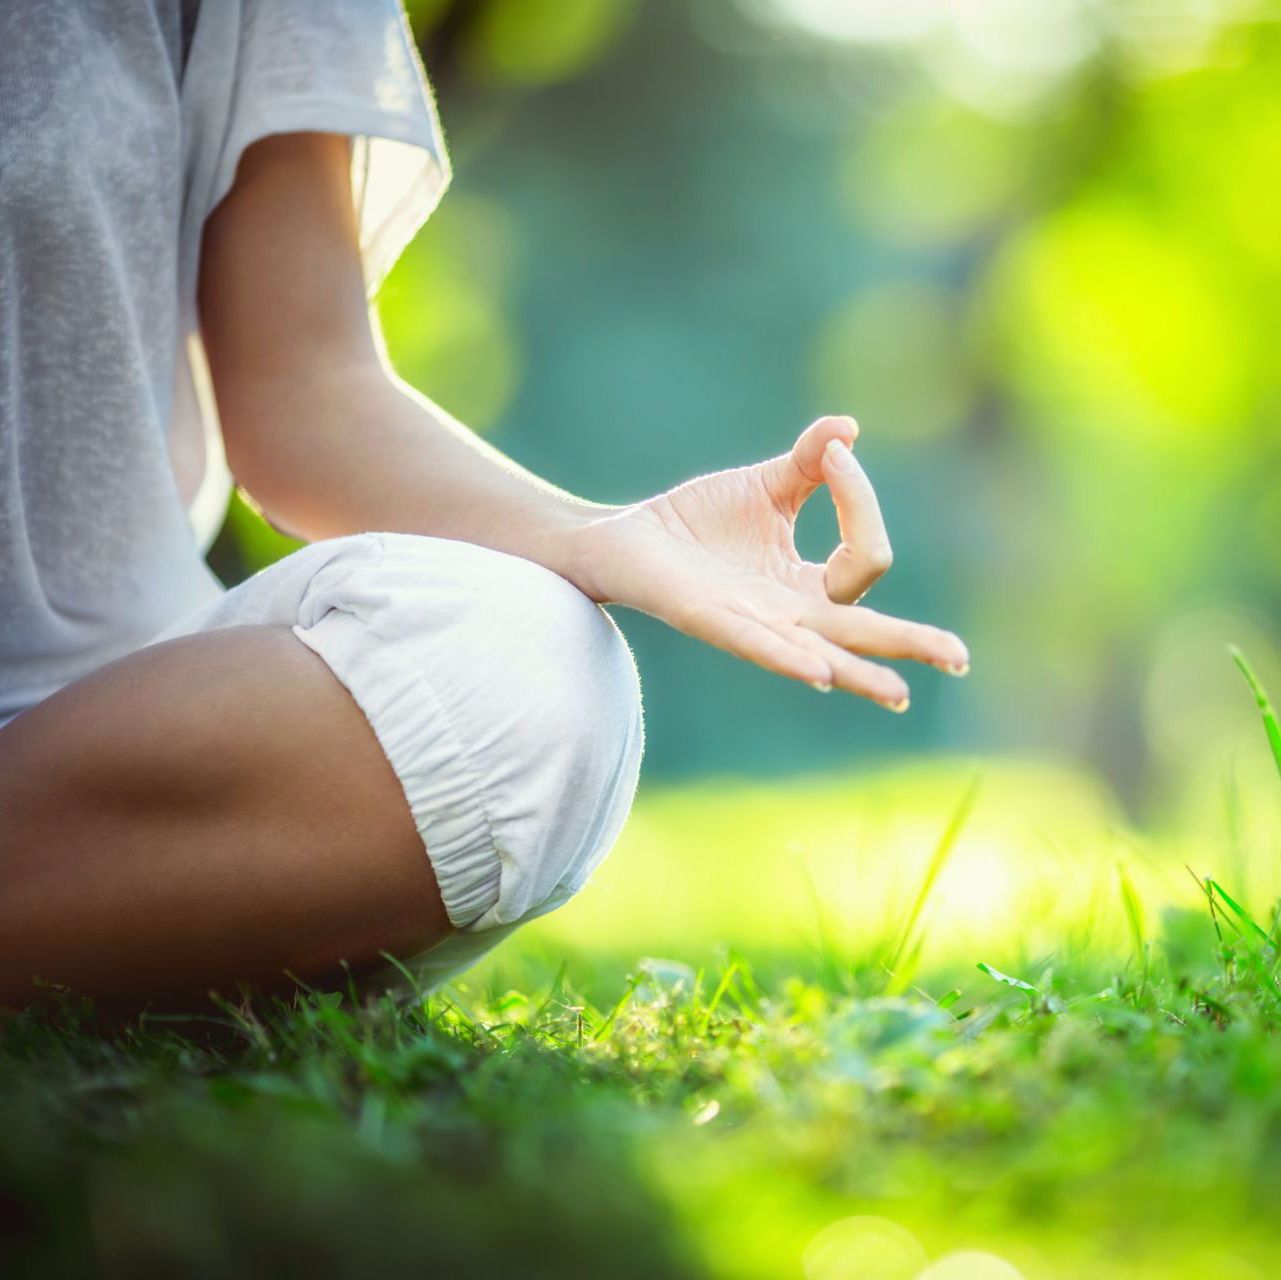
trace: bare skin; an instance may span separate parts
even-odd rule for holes
[[[45,700],[0,733],[0,811],[5,817],[3,892],[0,896],[0,1004],[22,1003],[34,974],[114,1003],[191,996],[236,977],[267,987],[279,984],[284,970],[308,976],[334,969],[340,957],[359,967],[377,961],[380,950],[408,956],[447,934],[448,924],[430,867],[398,782],[362,714],[325,665],[285,628],[246,627],[174,640],[128,657]]]
[[[297,133],[262,140],[246,152],[234,188],[206,225],[200,292],[201,321],[232,471],[277,523],[313,540],[376,528],[462,539],[531,559],[562,575],[595,600],[640,608],[697,638],[785,676],[905,710],[909,691],[902,676],[874,658],[908,659],[961,675],[969,655],[954,634],[870,611],[856,602],[890,564],[890,547],[871,486],[851,450],[858,428],[849,417],[820,418],[786,455],[703,478],[631,507],[608,508],[573,497],[534,477],[480,441],[388,371],[365,305],[344,138]],[[25,1004],[38,977],[129,1007],[164,996],[182,998],[241,979],[269,986],[286,970],[307,977],[424,948],[450,929],[427,860],[398,783],[361,713],[319,659],[283,628],[240,628],[168,642],[108,665],[25,713],[0,733],[0,1006]],[[800,504],[825,484],[836,506],[843,540],[825,566],[804,563],[791,534]]]

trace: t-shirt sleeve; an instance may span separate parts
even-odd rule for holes
[[[352,178],[367,288],[371,293],[443,194],[450,177],[450,165],[433,98],[399,0],[204,0],[200,8],[183,77],[185,216],[197,238],[203,222],[232,187],[241,156],[252,143],[270,134],[305,131],[341,133],[352,137]]]

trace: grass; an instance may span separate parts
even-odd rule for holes
[[[1046,770],[928,766],[852,784],[839,778],[768,789],[725,786],[651,794],[639,808],[634,830],[588,893],[445,992],[299,992],[292,1001],[234,1000],[182,1021],[147,1018],[107,1031],[74,996],[11,1020],[0,1035],[0,1274],[18,1276],[732,1277],[736,1280],[1140,1280],[1274,1276],[1281,1237],[1281,985],[1276,912],[1277,789],[1262,755],[1233,802],[1233,832],[1262,851],[1226,885],[1213,833],[1138,837],[1088,783]]]

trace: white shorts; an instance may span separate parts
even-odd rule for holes
[[[365,534],[313,544],[260,572],[153,640],[243,625],[285,625],[326,663],[366,715],[405,792],[455,933],[410,965],[428,986],[464,968],[521,924],[565,904],[581,887],[615,841],[626,819],[637,781],[643,742],[639,681],[629,648],[608,614],[563,579],[531,562],[461,542],[399,534]]]

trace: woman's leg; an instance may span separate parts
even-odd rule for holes
[[[286,968],[304,978],[377,963],[380,951],[411,958],[429,984],[451,976],[521,924],[564,903],[580,890],[619,834],[637,782],[643,738],[638,680],[627,645],[607,616],[563,579],[531,563],[464,543],[392,534],[373,534],[305,547],[179,623],[165,640],[68,687],[0,730],[0,1006],[29,998],[32,974],[117,1002],[196,993],[240,979],[270,985]]]
[[[451,931],[431,867],[402,789],[364,715],[325,664],[284,626],[245,626],[183,637],[138,652],[63,690],[0,730],[0,1005],[22,1005],[32,996],[32,974],[110,1001],[196,995],[239,978],[271,986],[286,968],[303,977],[376,961],[381,950],[409,956]]]

